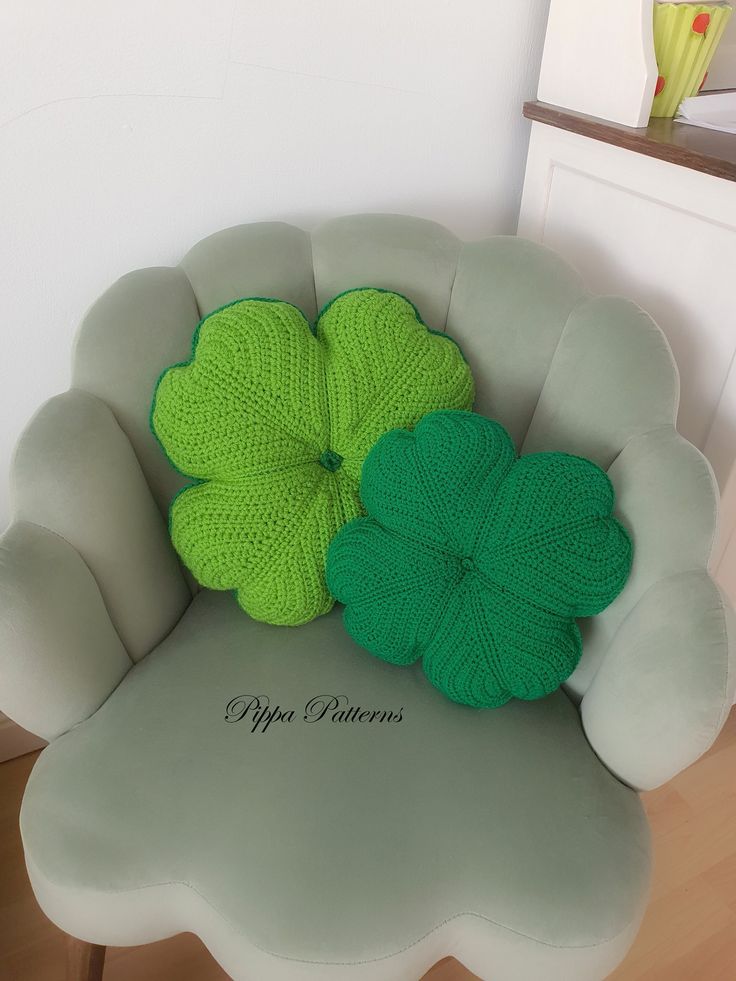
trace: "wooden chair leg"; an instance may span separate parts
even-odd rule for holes
[[[67,981],[102,981],[106,947],[85,942],[70,936],[67,939]]]

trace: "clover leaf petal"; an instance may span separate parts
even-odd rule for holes
[[[220,309],[203,321],[195,335],[194,356],[189,363],[169,368],[159,380],[152,412],[152,427],[173,463],[181,472],[198,479],[237,479],[268,468],[313,460],[321,450],[327,423],[325,398],[313,396],[323,388],[323,353],[301,312],[289,303],[251,300]]]
[[[315,617],[325,612],[333,605],[324,582],[324,556],[329,543],[345,520],[357,516],[358,506],[351,489],[336,492],[331,475],[321,467],[309,466],[262,474],[258,478],[234,484],[211,481],[183,489],[174,501],[171,514],[172,540],[182,559],[200,583],[208,588],[237,590],[239,602],[257,619],[269,619],[277,609],[287,615]],[[215,552],[211,546],[213,538],[219,545]]]
[[[515,453],[511,439],[500,424],[486,420],[484,426],[477,423],[481,417],[469,412],[445,411],[430,414],[419,423],[413,433],[403,430],[395,430],[384,435],[371,450],[368,466],[364,466],[360,492],[365,509],[386,527],[400,532],[406,536],[434,542],[438,546],[467,552],[478,533],[485,514],[485,502],[492,497],[514,461]]]
[[[478,707],[497,707],[509,700],[510,694],[501,669],[502,653],[492,632],[487,629],[488,625],[477,615],[483,586],[464,579],[446,598],[442,616],[422,655],[422,663],[426,676],[432,684],[453,700]]]
[[[429,626],[425,612],[427,608],[441,609],[443,598],[456,577],[456,562],[438,550],[388,532],[374,519],[361,517],[347,524],[333,541],[328,552],[328,587],[346,603],[345,622],[351,636],[362,646],[394,664],[409,664],[420,658]],[[356,576],[352,558],[358,552],[361,556],[360,575]],[[370,614],[376,604],[380,604],[384,616],[376,618]]]
[[[339,448],[343,456],[363,460],[378,438],[391,428],[412,426],[427,413],[439,408],[468,409],[472,405],[474,394],[473,380],[457,345],[444,334],[427,330],[413,305],[397,293],[374,289],[359,289],[339,296],[328,305],[319,317],[317,335],[325,353],[325,378],[332,445]],[[356,345],[361,357],[356,357]],[[393,421],[387,428],[387,418]]]
[[[631,566],[631,543],[622,526],[610,516],[614,501],[612,486],[606,474],[590,460],[566,454],[549,452],[521,457],[509,472],[494,500],[493,512],[487,515],[475,548],[477,563],[490,580],[501,583],[515,595],[564,616],[589,616],[599,613],[624,586]]]
[[[511,698],[536,699],[554,690],[573,672],[582,651],[579,629],[573,619],[558,617],[536,607],[522,603],[485,583],[471,572],[456,589],[444,612],[443,621],[423,655],[423,666],[429,680],[454,700],[478,707],[499,707]]]

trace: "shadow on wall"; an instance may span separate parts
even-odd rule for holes
[[[709,69],[706,90],[716,90],[726,88],[736,88],[736,19],[732,16],[716,51]]]

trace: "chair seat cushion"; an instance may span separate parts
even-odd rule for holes
[[[495,711],[479,711],[448,701],[428,683],[417,664],[403,669],[374,659],[346,637],[337,610],[296,631],[245,618],[231,595],[201,592],[172,634],[128,675],[98,711],[45,749],[31,775],[22,809],[22,829],[29,870],[38,899],[55,921],[72,934],[101,943],[135,944],[187,930],[197,933],[234,978],[339,979],[350,977],[412,980],[445,954],[454,953],[484,978],[603,978],[629,944],[641,914],[649,873],[648,830],[638,797],[607,772],[587,745],[576,709],[562,691],[537,702],[511,702]],[[268,726],[249,695],[282,711]]]
[[[299,625],[329,610],[334,602],[324,582],[326,548],[341,524],[361,513],[358,489],[363,459],[378,437],[396,426],[413,426],[427,412],[441,408],[470,408],[475,394],[471,372],[457,345],[448,336],[428,330],[409,300],[392,292],[369,288],[352,290],[336,298],[321,312],[313,333],[303,314],[289,302],[245,298],[207,316],[196,330],[191,361],[166,370],[157,385],[151,417],[152,427],[174,466],[197,482],[178,494],[170,509],[170,531],[175,548],[198,582],[210,589],[236,590],[239,603],[253,618],[276,624]]]

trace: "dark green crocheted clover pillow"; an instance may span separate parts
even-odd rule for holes
[[[290,303],[264,299],[242,299],[203,319],[195,335],[191,362],[167,369],[158,383],[151,415],[151,426],[174,466],[197,481],[177,496],[170,510],[171,539],[182,560],[201,584],[212,589],[236,589],[239,603],[253,618],[276,624],[297,625],[327,611],[334,604],[324,582],[326,546],[343,523],[361,513],[359,486],[362,461],[379,436],[397,426],[413,426],[428,410],[471,407],[473,399],[473,379],[457,345],[446,336],[428,330],[409,301],[397,294],[375,289],[360,289],[341,295],[324,309],[313,332],[302,313]]]
[[[425,416],[412,433],[399,428],[381,437],[362,466],[361,498],[368,514],[344,526],[328,549],[327,583],[336,598],[345,604],[344,623],[351,636],[370,652],[392,663],[406,665],[421,658],[426,677],[452,700],[478,707],[500,706],[511,698],[534,699],[553,692],[574,670],[583,649],[575,618],[599,613],[619,594],[629,574],[632,549],[628,535],[612,514],[615,496],[607,474],[587,459],[550,451],[517,458],[512,440],[500,424],[469,412],[439,411]]]

